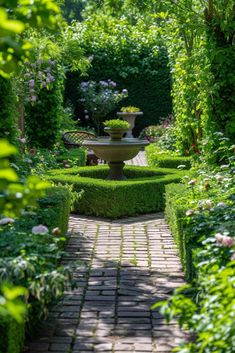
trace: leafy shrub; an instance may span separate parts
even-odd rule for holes
[[[104,122],[104,126],[112,129],[127,129],[131,126],[130,125],[127,121],[124,121],[120,119],[111,119],[113,120],[108,120]]]
[[[122,112],[126,112],[131,113],[140,112],[140,109],[134,106],[126,106],[128,107],[123,107],[119,110]]]
[[[183,157],[175,155],[171,155],[160,151],[159,150],[155,144],[152,144],[146,147],[146,154],[147,160],[149,165],[153,167],[170,168],[175,168],[190,169],[191,167],[191,158],[189,157]]]
[[[94,167],[73,168],[69,170],[57,170],[49,172],[48,178],[56,183],[67,184],[72,184],[76,192],[84,190],[82,197],[74,206],[74,211],[85,214],[112,218],[112,219],[140,214],[144,213],[160,211],[164,209],[164,199],[165,185],[171,182],[176,182],[180,180],[182,175],[181,171],[170,169],[159,169],[139,167],[125,167],[124,172],[128,179],[127,181],[114,181],[104,180],[108,174],[108,166],[98,166]]]

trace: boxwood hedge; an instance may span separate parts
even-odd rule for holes
[[[174,182],[179,182],[183,174],[179,170],[129,166],[125,167],[124,172],[128,179],[124,181],[116,181],[104,180],[108,174],[108,166],[96,166],[94,167],[86,167],[74,168],[63,170],[54,170],[48,173],[48,178],[56,183],[67,184],[72,184],[76,192],[84,190],[82,197],[79,201],[74,204],[74,212],[89,215],[100,216],[113,219],[126,216],[130,216],[152,212],[162,211],[164,208],[164,201],[165,185]]]
[[[191,167],[191,157],[176,156],[172,156],[166,153],[159,153],[154,144],[152,144],[147,147],[146,148],[146,154],[147,160],[149,165],[153,167],[170,168],[176,168],[181,165],[185,165],[184,169],[190,169]]]
[[[187,204],[188,194],[187,196],[188,191],[184,184],[177,184],[173,183],[166,186],[166,192],[165,197],[166,199],[165,216],[168,223],[173,236],[178,247],[181,260],[187,280],[192,280],[194,275],[194,270],[192,257],[193,249],[197,248],[199,245],[192,241],[190,234],[190,228],[186,220],[185,214],[188,208],[188,202]],[[185,198],[185,203],[182,202],[182,198]]]

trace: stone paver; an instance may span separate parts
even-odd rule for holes
[[[131,160],[130,160],[126,162],[124,162],[128,165],[134,165],[143,166],[147,166],[147,160],[146,158],[145,151],[140,151],[136,157]]]
[[[157,301],[167,298],[174,289],[183,283],[183,275],[176,247],[162,214],[158,213],[111,222],[91,217],[72,216],[70,220],[70,238],[67,248],[67,254],[63,260],[65,264],[74,263],[74,278],[78,286],[73,290],[67,289],[62,301],[51,312],[50,318],[39,340],[30,343],[30,353],[40,352],[69,353],[87,353],[91,352],[118,353],[136,352],[141,353],[168,353],[184,337],[175,322],[167,326],[158,311],[150,311],[150,306]]]

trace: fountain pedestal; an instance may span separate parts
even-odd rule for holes
[[[123,172],[123,167],[124,169],[125,163],[123,162],[109,162],[108,165],[110,169],[109,172],[109,176],[108,174],[107,180],[126,180],[127,178],[125,176]]]
[[[150,142],[136,138],[124,138],[119,140],[112,140],[108,138],[101,137],[91,140],[85,140],[83,145],[94,151],[97,156],[103,160],[107,161],[110,169],[109,174],[107,180],[125,180],[126,178],[123,173],[123,169],[125,165],[124,161],[130,160],[136,156],[142,147],[147,146]]]

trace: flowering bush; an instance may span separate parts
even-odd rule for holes
[[[218,146],[218,150],[213,152],[219,155],[225,163],[211,171],[207,164],[202,164],[185,178],[185,186],[173,191],[174,185],[168,187],[166,191],[167,206],[166,213],[172,231],[178,244],[184,267],[186,268],[188,277],[194,275],[193,286],[183,287],[175,292],[174,296],[170,300],[156,305],[166,317],[169,322],[176,315],[181,326],[188,330],[192,337],[191,341],[184,343],[176,350],[181,353],[209,353],[213,352],[230,353],[235,351],[235,329],[234,325],[235,319],[234,307],[235,303],[235,234],[234,230],[235,218],[234,209],[235,205],[234,154],[230,154],[234,146],[224,151],[224,157],[221,156],[221,146]],[[189,266],[193,260],[193,272]]]
[[[116,106],[120,101],[128,96],[128,92],[125,88],[120,92],[116,89],[117,85],[115,82],[110,79],[106,81],[101,81],[97,82],[93,81],[82,82],[80,85],[80,92],[82,97],[80,100],[84,106],[87,111],[91,114],[91,118],[99,134],[102,122],[107,115],[109,113],[114,110]]]
[[[142,130],[139,137],[142,139],[145,139],[149,141],[150,142],[154,142],[158,141],[158,139],[162,136],[164,131],[164,127],[161,125],[152,125],[147,127]]]
[[[64,116],[63,99],[64,81],[64,73],[60,64],[55,60],[48,59],[48,60],[40,59],[26,65],[24,77],[24,90],[23,95],[25,106],[25,125],[28,143],[32,147],[51,148],[55,143],[60,132],[60,130]]]

